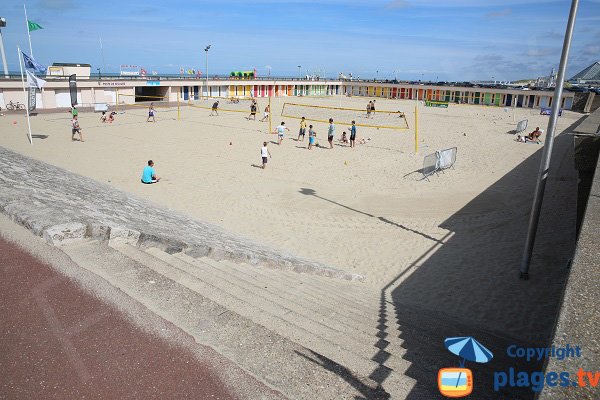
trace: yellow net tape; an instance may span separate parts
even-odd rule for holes
[[[213,97],[196,100],[192,100],[186,104],[195,108],[211,110],[213,105],[217,100],[219,103],[217,110],[219,112],[231,112],[244,113],[249,115],[251,111],[250,110],[253,98],[247,97]],[[261,115],[268,100],[266,98],[262,100],[262,105],[257,101],[257,105],[256,114],[257,116]]]
[[[354,119],[356,126],[382,129],[405,130],[410,129],[405,114],[400,111],[376,110],[367,118],[366,110],[353,108],[322,106],[305,104],[291,103],[285,102],[280,116],[289,118],[300,119],[303,117],[308,121],[328,123],[330,118],[333,118],[336,124],[345,125],[350,125]]]

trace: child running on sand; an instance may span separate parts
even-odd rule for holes
[[[264,121],[268,120],[270,112],[270,107],[267,103],[267,105],[264,110],[264,115],[260,122],[266,122]]]
[[[152,102],[149,107],[148,118],[147,117],[147,122],[150,122],[150,118],[152,118],[152,122],[156,122],[155,117],[156,109],[155,111],[154,106]]]
[[[219,115],[218,112],[219,101],[217,101],[212,105],[211,110],[211,112],[209,116],[217,115],[217,116]]]
[[[350,146],[351,148],[355,147],[356,133],[356,129],[355,122],[353,119],[352,124],[353,125],[349,128],[350,134]]]
[[[310,151],[315,144],[316,138],[316,133],[313,129],[313,125],[309,125],[309,141],[308,148]]]
[[[333,140],[335,133],[335,126],[331,117],[329,120],[328,136],[328,140],[330,147],[330,149],[333,149]]]
[[[262,169],[265,169],[268,159],[268,157],[271,157],[272,158],[271,154],[267,147],[267,142],[263,142],[263,146],[261,149],[262,165]]]
[[[278,135],[278,144],[279,146],[282,142],[284,138],[284,136],[285,130],[289,131],[290,130],[286,127],[285,126],[285,122],[281,122],[281,124],[278,128],[277,126],[276,132]]]
[[[256,119],[256,115],[258,107],[258,106],[255,100],[252,100],[252,102],[250,108],[250,114],[247,118],[248,120],[252,120],[251,119],[255,121]]]
[[[80,142],[84,142],[81,129],[78,121],[78,117],[79,116],[75,115],[72,120],[72,141],[75,141],[74,135],[77,133],[79,134]]]
[[[106,112],[104,111],[102,111],[102,114],[100,118],[100,122],[105,123],[106,123]]]
[[[307,123],[306,122],[305,117],[303,117],[301,118],[299,134],[297,140],[298,141],[300,141],[300,136],[302,139],[301,141],[303,141],[305,136]]]

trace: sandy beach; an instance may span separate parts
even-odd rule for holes
[[[419,154],[414,153],[414,102],[378,99],[379,109],[405,111],[411,130],[399,131],[358,127],[358,138],[372,138],[368,143],[353,149],[336,141],[347,126],[338,125],[334,150],[327,149],[326,124],[314,123],[321,146],[307,151],[308,139],[296,141],[300,121],[279,116],[284,99],[274,99],[273,128],[283,120],[290,129],[281,147],[276,144],[276,135],[267,135],[268,123],[245,120],[245,114],[221,111],[221,116],[209,117],[209,110],[184,107],[178,122],[176,109],[158,109],[157,123],[146,123],[146,109],[128,109],[111,124],[100,124],[98,113],[80,112],[85,142],[70,142],[70,113],[41,114],[31,118],[34,146],[27,142],[25,116],[6,115],[0,121],[3,133],[0,137],[0,145],[141,196],[279,248],[344,269],[364,274],[373,283],[387,282],[430,245],[430,237],[440,239],[449,232],[437,226],[529,156],[541,149],[541,145],[516,143],[508,132],[515,127],[512,109],[453,105],[448,109],[419,107]],[[423,181],[419,172],[404,176],[421,168],[424,155],[453,146],[459,147],[455,169]],[[491,223],[515,208],[529,207],[528,199],[515,198],[508,189],[480,210],[480,216]],[[302,98],[286,100],[311,104],[363,108],[366,98]],[[153,186],[140,185],[140,172],[148,159],[154,159],[161,183]],[[539,126],[545,129],[548,119],[534,110],[516,109],[516,120],[528,118],[530,131]],[[261,170],[260,147],[266,140],[272,156],[265,171]],[[557,125],[559,132],[578,118],[577,114],[566,112]],[[264,109],[267,99],[259,99],[259,107]]]
[[[377,99],[378,110],[404,110],[411,130],[399,131],[358,127],[358,139],[371,137],[369,142],[353,149],[336,141],[346,127],[339,124],[334,149],[326,149],[326,123],[314,124],[321,146],[307,151],[308,138],[296,142],[299,120],[279,117],[284,101],[364,109],[368,98],[273,98],[273,128],[283,120],[290,129],[281,146],[276,145],[276,135],[267,133],[268,123],[246,120],[244,113],[225,112],[211,118],[208,110],[183,106],[179,122],[176,109],[158,108],[157,123],[146,123],[146,108],[126,109],[111,125],[99,122],[100,114],[82,111],[79,118],[86,142],[70,141],[70,112],[40,114],[31,118],[34,144],[30,145],[26,138],[26,121],[23,115],[10,115],[0,118],[0,145],[110,185],[246,236],[261,243],[339,268],[366,275],[366,284],[379,288],[400,284],[441,247],[449,268],[456,268],[456,282],[447,279],[407,284],[393,295],[398,302],[413,302],[424,308],[438,309],[445,292],[469,279],[483,297],[504,279],[507,287],[528,297],[513,283],[538,166],[512,170],[542,149],[542,145],[517,143],[509,133],[520,119],[529,119],[528,133],[538,126],[545,130],[549,119],[534,110],[476,106],[450,105],[449,109],[419,107],[419,154],[414,153],[414,101]],[[428,180],[419,180],[424,155],[453,146],[458,148],[456,167]],[[478,321],[513,334],[521,329],[513,323],[524,317],[491,316],[484,306]],[[153,159],[161,182],[155,185],[141,185],[139,176],[148,159]],[[459,231],[480,232],[488,247],[470,239],[460,245],[444,246]],[[461,274],[462,265],[475,265],[483,258],[490,259],[498,270],[491,280],[488,268],[479,275],[470,267]],[[558,121],[559,134],[581,116],[567,111]],[[266,140],[272,156],[265,171],[261,169],[260,147]],[[423,290],[440,293],[426,301],[417,294]],[[259,111],[268,100],[259,98]],[[538,281],[536,296],[543,286]],[[497,295],[510,297],[510,292]]]

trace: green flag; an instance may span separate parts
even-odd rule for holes
[[[36,23],[29,20],[28,21],[28,28],[29,32],[34,31],[39,29],[43,29],[43,27]]]

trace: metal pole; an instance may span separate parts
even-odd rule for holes
[[[205,70],[206,74],[205,79],[205,87],[206,97],[208,100],[208,49],[209,48],[205,49],[205,53],[206,57],[205,58],[206,66]]]
[[[549,171],[555,131],[561,100],[567,63],[578,6],[580,0],[572,0],[571,8],[565,35],[556,85],[554,93],[551,114],[547,130],[544,148],[533,202],[532,209],[530,216],[524,252],[522,258],[519,277],[525,280],[529,278],[528,273],[533,251],[544,193]]]
[[[270,87],[268,87],[269,95],[269,129],[268,133],[270,134],[272,131],[272,112],[273,112],[271,104],[271,92]]]
[[[180,120],[180,88],[178,88],[177,95],[177,119]]]
[[[417,154],[419,149],[418,142],[418,105],[416,105],[415,108],[415,154]]]
[[[29,23],[27,15],[26,8],[25,4],[24,3],[24,8],[26,27],[28,35],[29,44],[30,50],[31,58],[34,58],[34,53],[33,55],[31,40],[29,28]]]
[[[3,42],[2,32],[0,28],[0,51],[2,58],[4,73],[5,77],[8,78],[9,78],[9,74],[7,64],[5,52]]]

